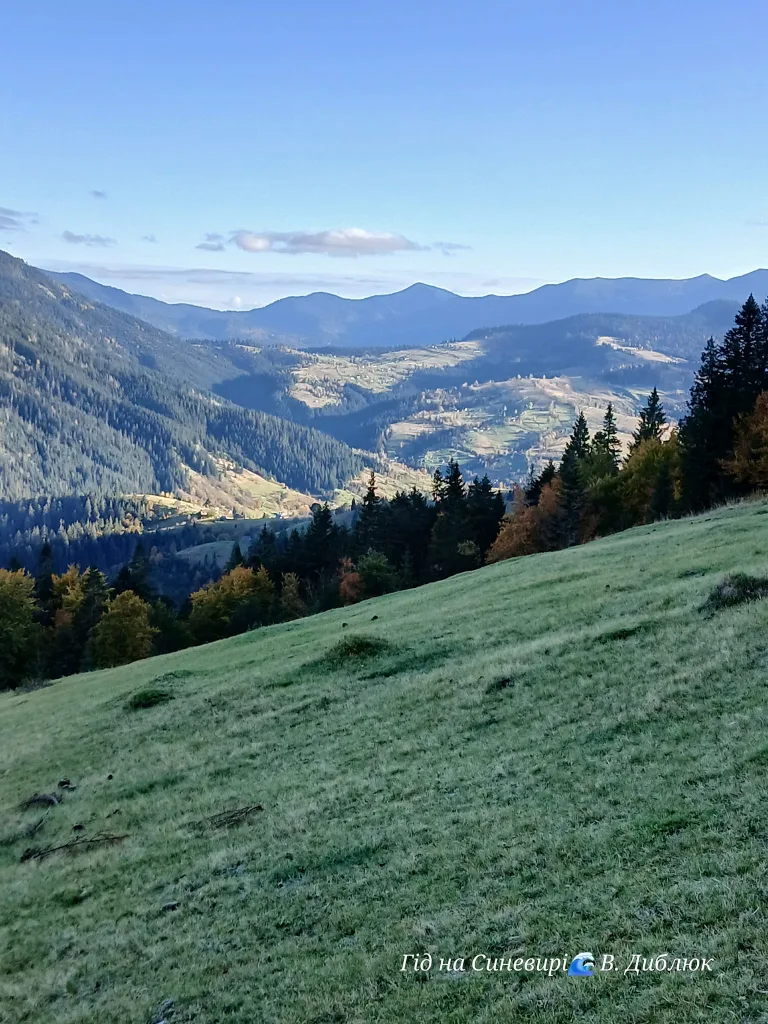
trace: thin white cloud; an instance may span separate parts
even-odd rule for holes
[[[99,235],[89,234],[77,234],[65,229],[61,236],[63,240],[70,244],[81,245],[92,247],[109,247],[117,244],[115,239]]]
[[[472,247],[450,242],[436,242],[431,245],[422,245],[396,232],[373,232],[360,228],[340,228],[316,232],[304,231],[285,232],[238,230],[227,236],[217,233],[208,233],[196,248],[203,251],[222,252],[230,244],[243,251],[254,254],[271,252],[290,255],[309,254],[319,254],[342,258],[356,258],[362,256],[378,256],[406,252],[437,251],[447,256]]]
[[[37,214],[29,211],[20,211],[4,207],[0,207],[0,231],[25,231],[28,225],[37,223]]]
[[[147,234],[142,236],[141,235],[141,240],[155,245],[158,241],[154,234]]]
[[[96,189],[90,190],[91,197],[98,199],[102,199],[102,200],[107,198],[107,193],[104,191]]]
[[[243,230],[235,232],[230,240],[237,248],[250,253],[273,252],[293,255],[300,254],[322,254],[335,257],[353,258],[369,255],[383,255],[402,252],[423,250],[427,248],[412,241],[401,234],[389,232],[372,232],[359,228],[328,229],[320,232],[295,231],[291,232],[258,232]]]

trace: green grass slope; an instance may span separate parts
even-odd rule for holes
[[[768,572],[768,504],[751,503],[698,518],[639,529],[581,548],[492,566],[445,582],[175,655],[59,682],[44,690],[0,697],[0,1020],[11,1022],[182,1024],[462,1022],[759,1022],[768,1020],[767,600],[702,615],[698,608],[725,571]],[[585,980],[535,972],[439,971],[440,957],[570,957],[583,950],[614,955],[620,968]],[[633,955],[715,958],[711,973],[623,973]],[[33,793],[52,792],[64,776],[74,784],[31,836],[18,831],[41,820],[46,808],[18,809]],[[23,852],[106,833],[128,838],[22,861]],[[431,953],[436,968],[425,974],[399,971],[405,954]],[[264,808],[228,824],[210,817],[248,805]],[[147,688],[170,697],[152,704]]]

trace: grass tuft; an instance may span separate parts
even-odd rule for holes
[[[322,664],[329,667],[337,667],[349,664],[350,661],[361,661],[370,659],[393,650],[393,645],[387,641],[380,638],[352,634],[343,638],[333,646],[319,659]]]
[[[722,609],[762,599],[768,596],[768,577],[760,577],[742,573],[735,573],[726,576],[714,587],[703,606],[701,610],[707,613],[712,614]]]
[[[174,694],[170,690],[155,686],[150,686],[131,695],[126,702],[126,709],[130,711],[145,709],[168,702],[174,698]]]

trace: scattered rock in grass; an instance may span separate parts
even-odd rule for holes
[[[768,597],[768,578],[754,576],[744,573],[729,574],[715,586],[700,610],[711,615],[722,609],[762,599]]]
[[[378,620],[379,616],[377,615],[373,615],[371,619],[371,621],[375,621]]]
[[[61,778],[58,783],[58,787],[59,789],[72,791],[76,788],[71,782],[69,778]]]
[[[168,702],[174,698],[174,694],[170,690],[159,687],[150,686],[133,694],[126,703],[126,709],[132,711],[144,709]]]
[[[348,623],[346,622],[342,622],[342,628],[346,628],[348,625]]]
[[[113,778],[113,773],[112,775],[111,773],[107,775],[107,780],[112,780]]]
[[[175,911],[179,909],[180,905],[178,901],[169,901],[161,908],[163,913]]]
[[[77,823],[72,826],[72,831],[79,832],[80,832],[84,831],[85,827],[82,823]]]

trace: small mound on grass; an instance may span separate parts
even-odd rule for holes
[[[759,600],[768,597],[768,578],[753,576],[743,573],[729,574],[713,588],[701,609],[705,613],[713,614],[719,610],[747,602]]]
[[[393,645],[383,639],[361,635],[350,634],[339,641],[322,656],[320,660],[325,666],[338,667],[356,661],[363,661],[393,650]]]
[[[133,711],[149,708],[172,700],[174,696],[170,690],[155,686],[150,686],[131,695],[126,702],[126,710]]]

